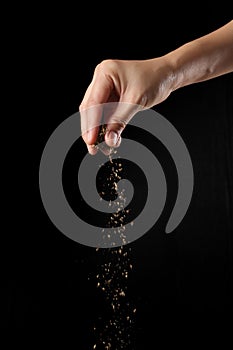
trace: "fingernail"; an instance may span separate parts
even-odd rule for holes
[[[115,146],[117,143],[118,139],[118,135],[117,133],[113,131],[109,131],[107,136],[108,142],[109,140],[108,144],[111,146]]]
[[[87,145],[87,148],[90,155],[95,155],[97,152],[97,150],[95,146],[93,145]]]

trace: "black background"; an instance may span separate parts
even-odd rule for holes
[[[66,118],[77,111],[85,91],[91,80],[94,68],[102,60],[108,58],[131,59],[145,59],[162,55],[190,40],[194,39],[211,31],[231,20],[228,2],[198,4],[193,2],[184,5],[153,3],[132,4],[127,11],[124,3],[111,3],[107,7],[89,4],[74,8],[33,8],[14,31],[12,70],[13,74],[11,88],[22,104],[18,109],[15,120],[16,142],[9,156],[11,188],[8,210],[11,214],[4,236],[9,237],[7,245],[3,245],[3,309],[2,316],[3,326],[8,328],[14,333],[16,329],[36,332],[41,340],[45,334],[54,332],[56,339],[60,338],[65,330],[69,330],[75,349],[91,349],[93,321],[104,309],[94,284],[88,280],[88,275],[94,271],[99,259],[94,249],[82,246],[70,240],[57,230],[49,220],[41,202],[38,183],[38,173],[40,158],[46,142],[53,130]],[[154,109],[171,121],[183,138],[189,150],[193,162],[195,186],[192,201],[187,214],[179,226],[173,233],[166,235],[156,228],[132,244],[132,259],[134,267],[130,281],[130,289],[133,301],[137,304],[136,349],[156,348],[160,343],[188,347],[194,343],[231,342],[233,280],[232,275],[232,188],[232,137],[233,109],[232,104],[233,78],[230,74],[218,78],[181,89],[175,92],[165,101]]]

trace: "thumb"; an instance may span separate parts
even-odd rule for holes
[[[118,147],[121,142],[121,133],[132,118],[138,111],[142,109],[142,106],[131,103],[122,102],[113,103],[109,104],[110,108],[104,113],[104,121],[106,125],[107,129],[105,136],[105,140],[106,144],[110,147]]]

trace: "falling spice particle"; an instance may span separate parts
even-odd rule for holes
[[[122,163],[114,162],[112,157],[117,151],[111,148],[108,157],[111,168],[111,172],[108,180],[112,185],[112,190],[117,191],[118,195],[117,201],[110,201],[109,206],[114,212],[111,216],[108,224],[110,228],[102,229],[102,233],[103,239],[113,240],[111,244],[112,248],[100,249],[96,249],[97,254],[101,254],[103,261],[97,268],[98,272],[94,277],[96,280],[96,285],[104,297],[107,309],[109,309],[109,318],[105,319],[99,318],[100,322],[97,322],[94,329],[95,337],[95,342],[93,349],[99,350],[103,349],[108,350],[116,349],[119,350],[128,349],[133,350],[134,323],[136,310],[128,294],[129,276],[132,271],[133,267],[130,254],[131,250],[127,245],[125,233],[126,227],[124,224],[125,220],[130,213],[129,209],[125,210],[126,198],[125,189],[119,190],[117,182],[121,179],[120,175],[123,169]],[[121,246],[117,248],[113,239],[116,234],[121,241]],[[101,130],[100,142],[104,139],[104,134],[106,131],[106,125]],[[115,227],[114,233],[110,230]],[[134,224],[131,221],[131,226]],[[98,149],[98,142],[96,146]]]

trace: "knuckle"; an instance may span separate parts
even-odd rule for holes
[[[85,102],[82,102],[79,106],[79,110],[80,112],[86,109],[86,107],[87,107]]]
[[[83,112],[88,109],[96,105],[98,105],[98,101],[97,103],[96,99],[92,98],[89,98],[88,100],[81,102],[81,104],[79,106],[79,111],[82,112]]]
[[[117,132],[117,133],[121,133],[125,128],[127,124],[127,122],[123,120],[119,120],[118,118],[112,118],[110,124],[109,122],[109,127],[108,125],[107,130],[115,129],[113,130]]]
[[[118,65],[118,61],[114,59],[105,59],[96,66],[95,70],[95,74],[104,73],[111,72],[109,71],[114,71]]]
[[[124,101],[130,104],[134,104],[140,106],[145,107],[147,103],[148,99],[147,95],[144,93],[139,92],[137,93],[133,92],[135,93],[131,93],[131,94],[124,97]]]
[[[116,118],[113,118],[112,121],[112,123],[116,125],[116,129],[124,129],[127,124],[127,122],[123,120],[120,120]]]

